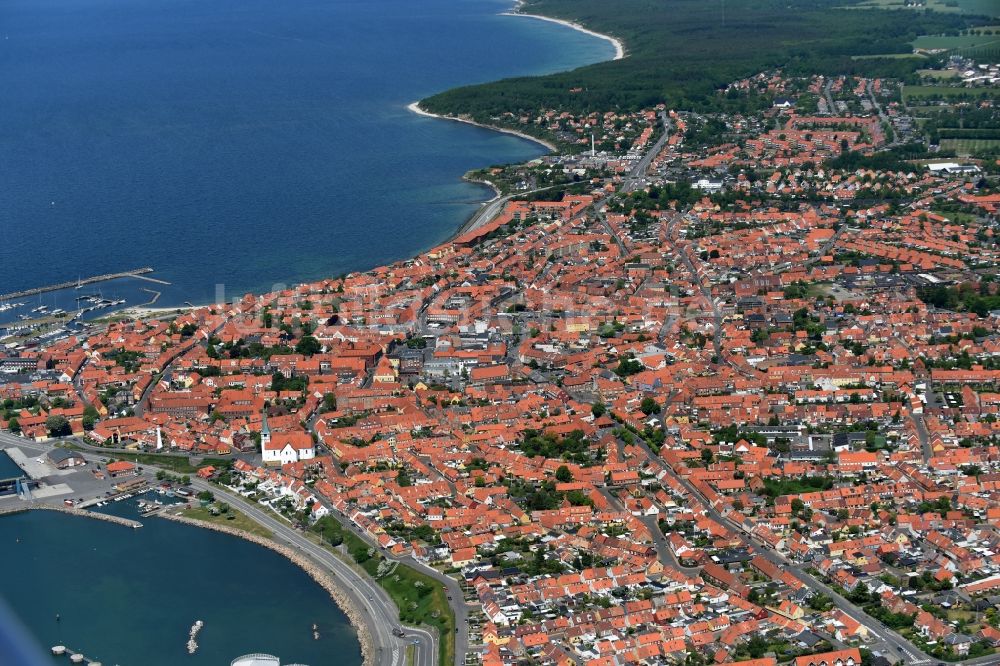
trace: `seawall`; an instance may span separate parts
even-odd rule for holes
[[[168,512],[161,512],[158,517],[192,526],[216,531],[240,538],[269,549],[282,555],[301,568],[314,580],[327,591],[355,629],[359,639],[364,666],[376,666],[376,651],[371,633],[364,616],[327,572],[296,550],[262,537],[231,526],[205,522]]]
[[[0,516],[14,514],[34,510],[44,510],[57,512],[75,516],[101,520],[132,528],[139,528],[143,526],[140,522],[122,517],[79,509],[80,508],[63,507],[45,504],[25,504],[0,508]]]

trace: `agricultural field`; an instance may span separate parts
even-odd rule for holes
[[[926,0],[918,4],[914,3],[913,0],[866,0],[850,7],[859,8],[872,8],[898,10],[908,9],[916,11],[930,10],[947,13],[977,14],[987,16],[997,16],[999,11],[994,0]]]

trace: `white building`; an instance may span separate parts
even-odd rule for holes
[[[265,442],[262,432],[262,454],[264,465],[281,465],[315,458],[315,445],[310,433],[302,431],[271,433]]]

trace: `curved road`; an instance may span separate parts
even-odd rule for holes
[[[376,653],[373,661],[379,666],[407,666],[406,648],[409,643],[415,647],[413,666],[435,666],[438,662],[438,638],[435,631],[402,625],[398,620],[398,610],[388,594],[373,580],[327,550],[315,544],[284,521],[241,496],[197,478],[193,478],[190,485],[199,490],[207,490],[229,502],[253,520],[274,533],[274,540],[299,550],[317,565],[337,579],[340,588],[362,615],[362,619],[372,636]],[[0,444],[42,453],[55,448],[53,443],[38,443],[0,431]],[[90,463],[100,462],[108,456],[88,451],[78,451]],[[156,466],[143,464],[143,468],[155,472],[159,470]],[[394,630],[405,633],[405,637],[401,638],[393,634]]]
[[[436,662],[437,648],[436,632],[405,626],[399,623],[397,608],[384,590],[366,575],[362,574],[327,550],[315,544],[285,522],[253,503],[247,502],[245,498],[220,487],[196,478],[191,481],[192,487],[202,490],[206,490],[223,497],[257,523],[272,531],[276,541],[282,542],[301,551],[341,581],[346,581],[340,587],[350,597],[353,604],[371,619],[367,623],[375,643],[377,664],[391,666],[406,666],[406,643],[415,643],[414,666],[432,666]],[[406,634],[406,638],[399,638],[393,634],[393,629]]]

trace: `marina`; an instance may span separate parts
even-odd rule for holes
[[[128,277],[138,277],[154,272],[152,267],[144,267],[133,270],[111,273],[65,282],[38,287],[28,289],[0,295],[0,301],[4,301],[69,288],[79,289],[86,285]],[[42,310],[37,307],[33,312]],[[170,283],[160,282],[166,285]]]

